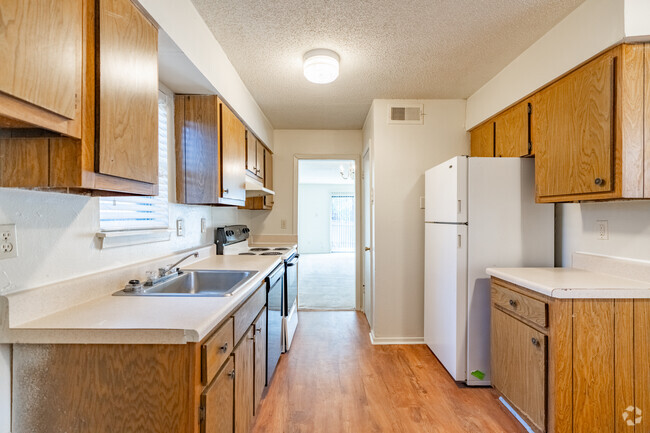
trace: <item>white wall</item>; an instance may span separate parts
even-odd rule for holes
[[[299,184],[298,209],[298,242],[299,252],[305,254],[326,253],[330,253],[330,228],[331,194],[345,192],[354,194],[355,190],[354,184]]]
[[[625,31],[626,40],[634,41],[635,40],[645,40],[647,41],[650,34],[650,1],[646,0],[625,0],[624,9]]]
[[[274,170],[273,184],[276,195],[273,210],[269,211],[248,211],[252,233],[257,234],[295,234],[293,217],[294,201],[294,155],[360,155],[362,147],[362,130],[274,130],[274,142],[275,148],[273,158]],[[287,228],[281,229],[281,223],[284,219]]]
[[[562,204],[556,205],[557,224],[556,229],[556,265],[563,266],[571,266],[571,253],[578,251],[637,259],[650,260],[650,201],[626,201],[624,202],[612,202],[569,204]],[[597,220],[608,220],[609,240],[598,240]]]
[[[221,46],[209,29],[190,0],[138,0],[139,2],[185,55],[262,140],[273,150],[273,127],[259,107],[235,70]]]
[[[471,96],[467,99],[467,112],[465,124],[468,130],[510,105],[600,52],[622,40],[625,36],[623,10],[623,0],[587,0],[555,26]],[[648,14],[638,17],[648,29]],[[647,0],[631,0],[635,2],[647,3]],[[632,2],[627,0],[626,5]]]
[[[469,154],[469,135],[465,129],[465,100],[440,100],[404,101],[374,100],[364,130],[364,145],[373,137],[374,189],[374,250],[375,258],[374,335],[377,340],[394,338],[415,341],[423,339],[424,253],[424,212],[419,206],[420,197],[424,195],[424,170],[457,155]],[[424,103],[424,125],[396,125],[387,123],[389,103]]]

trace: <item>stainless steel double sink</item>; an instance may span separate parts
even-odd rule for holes
[[[113,294],[115,296],[158,296],[183,297],[187,296],[204,297],[227,297],[232,295],[256,275],[259,271],[225,270],[182,270],[164,281],[148,286],[145,284],[141,290],[129,291],[122,290]]]

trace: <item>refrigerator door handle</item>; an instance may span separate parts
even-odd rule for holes
[[[461,246],[461,234],[458,234],[458,247],[460,250]]]
[[[458,214],[461,214],[461,200],[458,200]]]

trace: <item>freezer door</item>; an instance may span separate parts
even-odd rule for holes
[[[467,177],[468,157],[455,157],[426,171],[425,176],[425,222],[467,223]]]
[[[463,381],[467,379],[466,367],[467,343],[467,225],[425,223],[425,289],[424,334],[425,342],[456,381]]]

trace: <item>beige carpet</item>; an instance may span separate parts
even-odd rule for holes
[[[354,253],[333,253],[331,254],[301,254],[299,265],[299,309],[307,309],[342,310],[355,308],[355,262]]]

